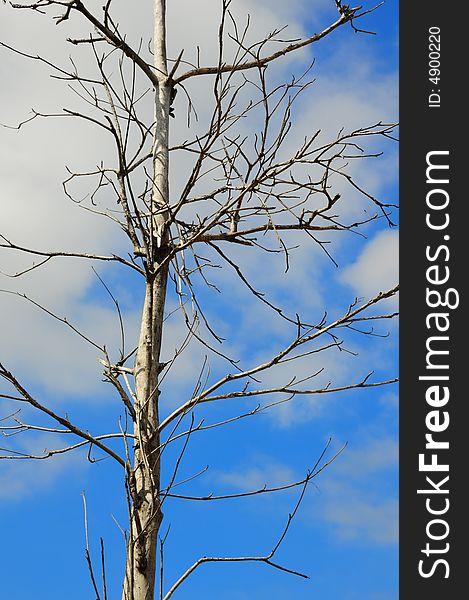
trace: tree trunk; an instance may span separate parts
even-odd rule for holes
[[[124,585],[123,600],[154,600],[157,537],[162,518],[162,513],[160,505],[160,471],[159,448],[160,440],[158,430],[159,421],[158,412],[159,391],[158,386],[159,360],[167,275],[167,269],[163,268],[157,275],[154,281],[147,284],[142,320],[140,337],[135,366],[136,397],[135,406],[136,420],[134,430],[136,438],[134,450],[134,469],[129,482],[130,499],[132,504],[127,554],[126,572]]]
[[[155,589],[156,553],[158,532],[163,517],[160,504],[160,478],[159,395],[158,382],[164,311],[168,272],[168,265],[165,261],[169,250],[168,219],[169,190],[168,173],[169,154],[168,150],[170,97],[171,91],[167,74],[165,25],[165,0],[154,0],[154,62],[159,85],[155,92],[155,130],[153,146],[153,180],[149,229],[146,290],[142,316],[140,335],[135,364],[135,421],[134,430],[135,438],[133,471],[128,477],[128,486],[131,509],[125,578],[122,600],[154,600]]]

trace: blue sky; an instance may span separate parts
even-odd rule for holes
[[[182,489],[194,494],[229,493],[302,479],[332,437],[330,456],[347,442],[343,454],[312,483],[277,558],[282,565],[308,573],[308,582],[258,564],[205,565],[179,589],[175,599],[213,598],[219,600],[309,599],[334,600],[395,600],[397,596],[397,517],[398,511],[397,388],[393,386],[308,398],[302,397],[263,414],[193,436],[179,476],[181,480],[208,466],[207,473]],[[87,495],[91,552],[97,561],[100,536],[105,540],[109,598],[119,598],[125,547],[116,521],[125,527],[122,474],[108,459],[89,464],[81,452],[64,458],[33,462],[0,461],[0,515],[4,542],[2,552],[2,595],[13,600],[56,600],[94,598],[84,562],[83,489]],[[21,133],[0,130],[0,178],[3,225],[10,234],[27,239],[30,246],[65,247],[103,252],[120,251],[123,242],[113,227],[69,206],[59,191],[65,163],[84,161],[89,152],[109,152],[98,140],[90,151],[90,136],[71,123],[64,143],[62,124],[35,123]],[[326,134],[345,127],[397,119],[397,1],[389,1],[362,23],[378,35],[359,35],[345,28],[286,65],[275,76],[298,70],[314,56],[316,83],[298,105],[293,134],[321,126]],[[119,411],[107,385],[100,383],[96,352],[28,304],[2,296],[0,353],[39,395],[89,429],[117,431]],[[330,314],[339,314],[356,296],[367,297],[395,283],[397,276],[397,232],[380,219],[366,227],[366,239],[351,235],[333,238],[333,254],[339,269],[316,248],[303,246],[292,254],[292,267],[285,277],[281,260],[246,256],[241,248],[237,257],[258,285],[289,311],[299,310],[318,321],[326,306]],[[167,586],[201,555],[266,555],[277,540],[299,494],[296,490],[238,501],[190,503],[176,499],[166,504],[163,531],[170,525],[165,568]],[[2,277],[0,288],[21,289],[69,318],[112,348],[120,336],[112,304],[86,264],[56,262],[18,282]],[[227,295],[201,291],[203,303],[215,326],[229,339],[228,348],[248,363],[261,359],[289,338],[284,323],[247,294],[225,271],[212,276]],[[378,380],[397,375],[396,325],[387,322],[378,328],[385,339],[348,335],[347,344],[359,357],[329,352],[315,360],[337,384],[358,379],[374,368]],[[61,102],[56,81],[45,81],[46,70],[29,66],[2,51],[1,77],[12,82],[4,93],[2,121],[21,120],[30,108]],[[333,2],[296,0],[290,3],[238,0],[236,11],[251,11],[258,32],[274,24],[291,23],[292,36],[315,30],[334,18]],[[180,0],[169,7],[174,55],[182,40],[193,49],[201,38],[210,53],[216,19],[209,0],[183,8]],[[397,195],[397,151],[394,143],[383,143],[384,156],[357,168],[354,174],[379,197],[395,202]],[[141,283],[119,268],[98,270],[120,301],[130,338],[138,326]],[[191,390],[202,363],[203,351],[194,345],[164,384],[165,415]],[[19,25],[37,33],[37,44],[47,52],[57,52],[59,33],[35,18],[2,9],[7,14],[0,27],[1,38],[13,42]],[[238,415],[239,407],[229,403],[199,410],[197,417],[212,422]],[[168,319],[164,351],[170,356],[185,331],[177,314]],[[32,453],[58,444],[47,433],[34,438],[13,440]],[[343,208],[350,216],[363,215],[363,205],[349,191],[350,203]],[[22,261],[2,254],[1,271],[15,271]],[[186,165],[181,162],[172,176],[175,190]],[[212,378],[223,371],[220,363],[212,359]],[[182,125],[176,124],[174,137],[185,135]],[[141,14],[128,26],[135,34]],[[176,299],[169,293],[168,311]],[[184,110],[180,96],[175,110]],[[177,455],[176,443],[168,458]],[[6,404],[1,416],[12,408]]]

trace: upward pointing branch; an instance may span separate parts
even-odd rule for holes
[[[340,17],[336,21],[319,33],[314,34],[306,39],[292,43],[285,47],[265,57],[236,64],[224,64],[211,67],[203,67],[192,69],[173,80],[176,85],[190,78],[201,75],[216,75],[222,73],[233,73],[233,72],[265,67],[271,62],[287,54],[300,49],[318,41],[339,27],[366,13],[357,14],[361,7],[350,8],[347,12],[342,13]]]
[[[332,330],[345,325],[353,318],[384,299],[392,297],[399,291],[397,286],[385,292],[381,292],[371,299],[355,308],[350,307],[345,314],[327,325],[317,328],[312,328],[311,333],[304,334],[300,334],[288,345],[266,362],[258,364],[250,369],[233,374],[228,374],[217,381],[198,395],[194,397],[182,404],[162,421],[160,425],[160,432],[169,424],[181,415],[184,415],[196,405],[214,400],[215,398],[210,396],[213,392],[230,382],[246,379],[252,376],[265,371],[278,364],[289,355],[297,348],[316,339]],[[241,393],[239,397],[248,397],[250,393]],[[364,387],[366,380],[360,383],[356,387]]]
[[[91,13],[87,9],[80,0],[75,0],[74,7],[80,13],[101,32],[108,42],[117,48],[121,49],[127,57],[131,59],[145,74],[150,80],[156,89],[158,86],[158,78],[149,65],[143,58],[128,45],[125,41]]]

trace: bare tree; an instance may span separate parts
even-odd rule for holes
[[[178,493],[178,471],[191,435],[248,417],[302,395],[313,396],[394,383],[373,378],[373,370],[344,385],[320,382],[321,369],[311,370],[305,378],[295,375],[296,362],[331,349],[346,350],[343,338],[349,331],[374,336],[373,324],[396,316],[381,302],[396,295],[397,287],[363,300],[351,299],[340,315],[330,318],[327,312],[316,322],[307,315],[290,314],[260,290],[246,273],[239,252],[265,253],[267,262],[273,253],[282,254],[288,271],[294,243],[309,244],[334,259],[327,245],[338,234],[359,233],[364,225],[379,218],[390,222],[393,205],[376,199],[349,173],[349,164],[380,155],[372,144],[393,137],[394,125],[378,122],[352,131],[342,129],[326,142],[319,130],[306,133],[302,139],[290,140],[295,101],[309,89],[311,66],[282,84],[268,78],[271,70],[285,58],[347,26],[352,33],[367,33],[358,24],[371,10],[348,6],[336,0],[337,18],[319,32],[302,39],[287,39],[280,29],[255,42],[250,39],[250,19],[241,24],[232,11],[232,0],[221,0],[217,59],[213,64],[191,63],[182,48],[177,56],[167,57],[166,0],[152,0],[154,31],[151,44],[133,46],[115,16],[112,0],[101,8],[82,0],[39,0],[32,3],[11,3],[12,8],[42,13],[60,26],[75,19],[85,34],[67,39],[72,47],[92,58],[80,69],[73,58],[59,62],[24,48],[0,43],[3,49],[49,66],[54,77],[67,83],[82,100],[83,110],[65,109],[57,113],[35,112],[17,127],[42,118],[74,118],[92,125],[113,141],[115,164],[102,163],[86,172],[70,172],[63,184],[64,195],[83,208],[113,221],[128,239],[128,253],[103,255],[25,246],[2,234],[0,244],[2,251],[30,256],[32,262],[10,276],[20,278],[50,261],[74,258],[95,263],[118,264],[137,274],[145,283],[140,334],[128,351],[124,345],[125,329],[118,302],[108,288],[121,323],[122,344],[117,356],[71,322],[27,295],[9,290],[61,322],[99,350],[103,376],[121,401],[114,419],[120,430],[115,433],[96,433],[92,422],[82,428],[35,395],[1,359],[0,374],[11,387],[0,396],[21,406],[26,404],[50,419],[50,426],[23,421],[18,411],[1,421],[4,436],[25,432],[45,432],[74,437],[74,441],[39,455],[4,449],[2,459],[41,459],[83,448],[97,449],[121,465],[130,520],[125,534],[127,553],[122,600],[168,600],[198,567],[210,561],[258,561],[301,577],[305,575],[275,562],[275,554],[286,535],[309,483],[333,459],[324,452],[302,480],[275,487],[218,496]],[[162,504],[173,497],[209,501],[281,491],[298,486],[299,500],[275,546],[263,556],[201,557],[165,590],[163,583],[163,538],[160,542],[160,585],[156,586],[158,538],[163,518]],[[263,361],[244,364],[224,350],[223,340],[205,312],[203,286],[215,288],[208,273],[219,267],[232,272],[237,282],[252,293],[252,302],[262,302],[290,328],[290,341]],[[204,347],[206,356],[192,395],[181,399],[176,407],[168,411],[163,380],[192,341]],[[178,313],[187,327],[186,339],[167,362],[162,359],[167,294],[179,299]],[[206,404],[231,400],[236,403],[251,398],[261,402],[248,410],[243,402],[234,417],[208,424],[193,413]],[[371,205],[365,217],[358,222],[340,218],[342,197],[335,189],[345,184]],[[177,193],[170,193],[169,165],[178,154],[191,166],[182,186],[179,180]],[[162,483],[161,471],[166,448],[176,440],[183,442],[178,458],[165,470],[173,472],[169,482]],[[192,137],[170,143],[170,117],[187,118]],[[207,122],[198,121],[193,89],[200,81],[211,113]],[[96,597],[106,597],[106,581],[99,592],[87,544],[87,559]],[[210,356],[225,362],[225,374],[211,373]],[[273,370],[284,378],[269,384],[268,377]],[[248,122],[251,134],[243,133]]]

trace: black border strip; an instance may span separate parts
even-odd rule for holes
[[[469,400],[464,378],[469,369],[465,338],[468,334],[466,300],[469,254],[465,245],[469,235],[465,219],[469,197],[465,188],[466,162],[467,100],[463,91],[468,76],[464,48],[467,34],[462,4],[430,1],[424,2],[400,2],[400,119],[401,123],[400,190],[402,212],[400,254],[401,283],[400,422],[400,599],[450,600],[465,597],[469,574],[467,541],[468,519],[466,513],[469,497],[465,481],[467,472],[469,431],[466,406]]]

